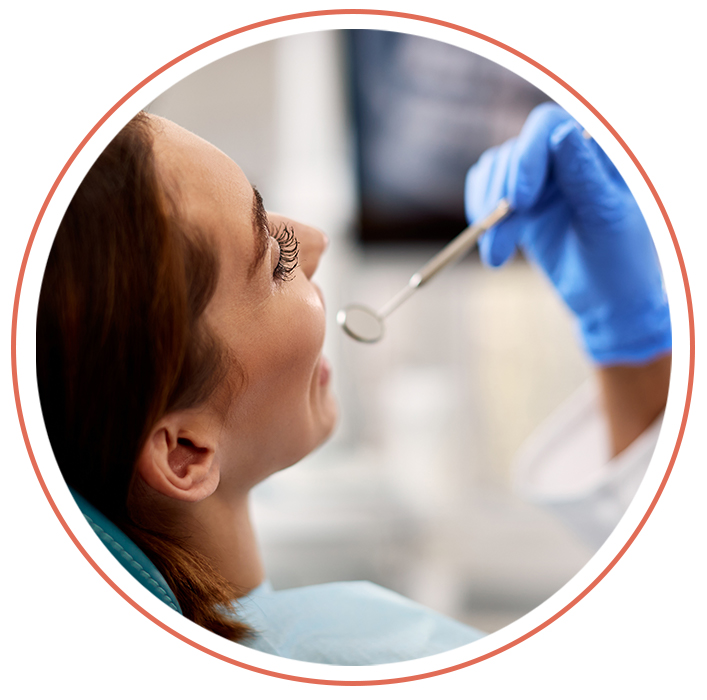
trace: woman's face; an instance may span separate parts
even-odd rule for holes
[[[152,117],[155,134],[154,150],[160,179],[186,221],[206,236],[218,255],[220,270],[216,291],[205,312],[208,324],[236,359],[231,370],[237,392],[230,401],[220,430],[215,455],[221,471],[219,490],[245,491],[270,474],[298,461],[326,439],[334,427],[337,411],[330,387],[330,367],[321,353],[325,332],[324,301],[320,290],[311,280],[328,241],[322,232],[273,214],[266,214],[258,196],[238,166],[217,148],[169,121]],[[298,265],[290,272],[293,248],[292,233],[299,243]]]

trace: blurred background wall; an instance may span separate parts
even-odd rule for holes
[[[352,301],[378,307],[407,282],[411,273],[463,227],[463,174],[484,149],[516,134],[532,107],[545,99],[536,89],[497,65],[452,46],[406,35],[364,31],[304,34],[259,45],[218,61],[182,81],[147,107],[211,141],[235,160],[261,192],[268,208],[321,227],[332,241],[316,277],[327,298],[328,333],[324,350],[334,367],[333,382],[340,401],[341,421],[331,441],[303,461],[256,488],[252,506],[269,576],[276,589],[337,580],[371,580],[489,632],[498,629],[541,603],[581,568],[594,552],[540,509],[522,501],[511,491],[509,474],[514,454],[536,427],[589,376],[589,366],[577,346],[570,320],[544,280],[521,259],[499,270],[486,270],[474,254],[437,278],[390,317],[386,339],[374,347],[357,345],[334,324],[337,308]]]

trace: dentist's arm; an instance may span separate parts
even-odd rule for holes
[[[512,216],[486,233],[479,243],[483,262],[494,267],[504,264],[518,248],[545,273],[576,318],[585,349],[597,366],[614,454],[622,451],[659,415],[665,405],[670,369],[671,331],[669,311],[658,260],[647,225],[636,202],[619,173],[595,141],[586,137],[581,126],[556,104],[543,104],[532,112],[518,137],[486,152],[467,175],[465,197],[467,217],[474,221],[488,213],[503,196],[509,200],[515,210]]]
[[[603,406],[608,422],[612,457],[618,455],[646,430],[664,410],[667,398],[671,364],[671,355],[664,355],[646,365],[620,365],[598,368]]]

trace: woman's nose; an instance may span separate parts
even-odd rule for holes
[[[295,234],[299,243],[298,259],[300,268],[309,279],[315,274],[321,258],[328,245],[328,237],[321,231],[313,227],[301,224],[294,224]]]

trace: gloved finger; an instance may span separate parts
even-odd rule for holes
[[[558,125],[568,122],[575,123],[566,111],[554,103],[544,103],[535,108],[528,117],[514,146],[508,165],[507,195],[512,206],[519,211],[527,210],[533,207],[540,197],[546,185],[550,168],[551,156],[549,143],[550,137]]]
[[[505,197],[517,211],[512,217],[486,232],[479,242],[480,255],[485,264],[495,267],[502,265],[514,255],[526,227],[526,221],[522,214],[535,206],[547,188],[551,157],[549,149],[549,138],[557,125],[572,120],[567,112],[554,103],[545,103],[535,108],[530,114],[518,138],[510,140],[497,149],[493,149],[490,163],[469,174],[467,192],[469,199],[484,191],[484,183],[477,181],[486,176],[486,192],[494,192],[495,198],[487,196],[483,215],[490,213],[501,197]]]
[[[509,218],[488,230],[479,240],[479,252],[483,263],[492,267],[498,267],[507,262],[515,253],[525,229],[526,224],[521,215],[512,214]]]
[[[568,203],[576,220],[583,224],[594,228],[610,226],[624,217],[626,209],[626,192],[619,189],[609,175],[596,146],[583,137],[581,127],[575,123],[565,123],[558,126],[550,137],[554,178],[562,194]]]
[[[589,144],[597,155],[609,178],[625,187],[625,183],[617,168],[598,143],[592,139],[590,139]]]
[[[466,216],[469,223],[476,222],[488,216],[496,207],[500,199],[507,196],[506,180],[513,139],[498,147],[489,149],[483,153],[479,160],[468,172],[466,178],[464,195]]]
[[[509,159],[513,148],[513,140],[509,140],[501,146],[487,150],[467,174],[465,185],[465,209],[467,220],[471,223],[480,221],[491,213],[502,198],[507,197],[506,185]],[[521,231],[517,226],[507,226],[504,222],[484,233],[479,243],[482,260],[487,265],[500,266],[514,254]]]

